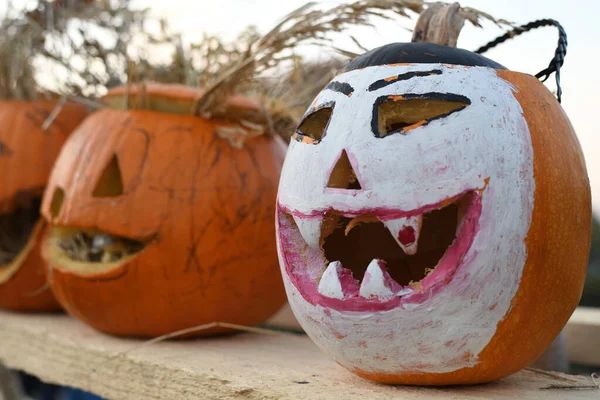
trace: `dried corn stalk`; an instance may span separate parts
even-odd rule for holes
[[[318,9],[314,3],[309,3],[293,12],[263,37],[257,38],[249,44],[245,52],[239,52],[235,54],[233,66],[227,68],[228,63],[222,64],[221,73],[215,74],[211,71],[209,82],[204,93],[198,100],[195,110],[200,115],[209,116],[218,110],[223,98],[235,92],[247,92],[257,79],[264,76],[266,71],[272,71],[286,61],[295,60],[292,51],[299,46],[305,44],[328,45],[330,40],[330,33],[338,33],[353,25],[371,26],[371,17],[389,19],[393,16],[410,17],[409,12],[419,13],[430,7],[436,7],[437,3],[425,2],[421,0],[361,0],[350,4],[339,5],[329,9]],[[458,11],[463,21],[466,19],[476,26],[481,26],[480,20],[487,19],[496,24],[510,26],[509,22],[491,16],[475,9],[459,7]],[[313,82],[305,80],[297,89],[302,91]],[[305,102],[304,107],[295,104],[288,108],[293,110],[297,107],[304,108],[309,104]],[[348,56],[356,56],[352,52],[341,52]],[[296,96],[288,94],[287,99],[295,99]],[[318,79],[314,88],[322,86]],[[277,103],[278,98],[274,96],[271,102]],[[275,104],[275,110],[282,106]],[[290,115],[297,114],[291,111]]]
[[[344,62],[340,58],[307,64],[293,52],[297,47],[307,44],[331,46],[331,33],[340,33],[352,26],[372,26],[372,18],[409,18],[437,4],[420,0],[359,0],[349,4],[336,5],[328,9],[309,3],[291,13],[263,37],[251,26],[230,44],[213,36],[205,35],[203,40],[186,48],[179,37],[170,34],[165,21],[151,20],[147,10],[132,11],[128,0],[39,0],[35,10],[18,12],[10,10],[0,27],[0,97],[34,98],[40,90],[34,66],[44,65],[44,71],[54,71],[57,77],[54,91],[73,96],[99,96],[109,88],[122,84],[151,80],[167,83],[178,83],[205,88],[193,111],[197,114],[209,117],[217,113],[225,97],[235,93],[256,97],[262,100],[269,131],[288,135],[314,97]],[[499,25],[508,25],[507,21],[495,19],[488,14],[469,8],[459,8],[460,17],[480,27],[482,20],[489,20]],[[165,61],[152,60],[155,46],[171,51],[172,59]],[[347,56],[355,56],[353,52],[339,51]],[[255,135],[255,128],[248,136]],[[360,49],[358,41],[351,37]]]
[[[37,0],[34,9],[16,9],[11,4],[0,22],[0,98],[34,99],[43,91],[53,91],[62,95],[81,96],[96,96],[105,92],[107,87],[119,85],[127,80],[126,68],[132,62],[137,63],[140,76],[147,77],[149,70],[159,69],[147,61],[148,48],[172,43],[175,39],[166,32],[166,25],[159,20],[154,21],[149,17],[148,10],[131,10],[128,0],[111,1],[107,0]]]
[[[387,19],[392,17],[385,12],[392,12],[402,16],[409,16],[408,11],[420,12],[422,8],[422,0],[362,0],[349,4],[340,5],[329,9],[317,9],[315,3],[309,3],[286,16],[282,21],[263,37],[257,39],[251,44],[238,62],[220,74],[218,78],[208,86],[206,91],[197,103],[196,112],[202,115],[210,115],[225,96],[229,95],[258,77],[268,70],[279,66],[282,62],[292,60],[293,56],[290,52],[300,45],[309,43],[324,45],[330,42],[329,33],[338,33],[353,25],[371,26],[370,18],[374,16]]]

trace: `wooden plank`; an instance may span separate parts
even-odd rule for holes
[[[567,350],[570,361],[576,363],[584,365],[600,367],[600,308],[584,307],[579,307],[575,312],[569,321],[565,329]]]
[[[279,333],[274,335],[244,333],[227,337],[158,343],[140,348],[141,341],[110,337],[97,332],[64,315],[23,315],[0,312],[0,361],[12,368],[23,370],[48,382],[76,387],[112,399],[232,399],[236,398],[257,399],[374,399],[504,399],[508,398],[531,399],[589,399],[596,395],[600,398],[600,391],[584,390],[541,390],[552,384],[591,385],[591,378],[562,375],[561,379],[526,370],[495,383],[467,387],[445,388],[398,387],[379,385],[364,381],[340,367],[319,351],[305,335]]]

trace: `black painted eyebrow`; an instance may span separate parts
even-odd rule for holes
[[[333,81],[328,84],[325,88],[325,89],[330,90],[344,94],[349,97],[354,91],[354,89],[350,84],[341,82]]]
[[[368,91],[373,91],[378,90],[384,87],[397,82],[410,79],[417,77],[425,77],[433,75],[441,75],[443,70],[435,69],[428,71],[418,71],[408,72],[403,74],[390,77],[386,78],[376,81],[369,86]]]

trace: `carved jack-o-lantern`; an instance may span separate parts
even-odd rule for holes
[[[99,330],[118,335],[154,336],[213,322],[223,322],[247,325],[259,323],[280,308],[286,298],[278,271],[275,243],[274,202],[285,149],[278,138],[264,135],[248,139],[239,150],[215,133],[221,127],[238,126],[222,119],[207,119],[187,114],[199,91],[175,85],[147,84],[142,92],[136,85],[128,92],[122,88],[108,94],[107,102],[116,107],[125,103],[124,92],[131,101],[145,103],[145,109],[129,110],[106,109],[89,116],[67,143],[53,170],[42,206],[42,214],[51,224],[42,252],[49,263],[48,280],[58,300],[70,314]],[[244,98],[232,98],[223,117],[258,109],[255,104]]]
[[[365,378],[390,383],[443,385],[484,382],[510,374],[534,361],[555,338],[578,303],[584,279],[590,242],[591,209],[589,185],[581,149],[566,115],[551,94],[535,77],[507,70],[499,64],[470,52],[432,44],[413,43],[387,45],[356,58],[319,94],[300,125],[290,146],[281,177],[277,208],[278,244],[281,267],[290,304],[301,325],[318,345],[342,365]]]
[[[44,270],[39,248],[45,224],[39,217],[39,207],[44,188],[53,164],[69,134],[88,114],[85,106],[68,102],[57,109],[58,103],[53,101],[15,101],[0,101],[0,300],[0,307],[20,311],[47,311],[56,310],[60,308],[46,284]],[[43,129],[44,123],[55,109],[59,111],[47,128]]]

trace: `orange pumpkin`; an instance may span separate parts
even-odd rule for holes
[[[247,325],[260,323],[280,308],[285,296],[279,273],[275,246],[274,205],[280,168],[284,157],[284,147],[278,138],[264,135],[248,139],[242,148],[234,148],[217,133],[240,126],[231,119],[243,116],[256,120],[259,106],[246,98],[234,97],[227,101],[219,118],[205,119],[188,113],[199,91],[188,87],[173,85],[147,84],[112,90],[104,100],[114,108],[122,108],[125,102],[142,104],[145,109],[105,109],[89,117],[68,141],[55,166],[42,205],[42,214],[51,225],[43,246],[43,254],[48,263],[49,282],[58,300],[71,315],[99,330],[116,335],[155,336],[211,322],[224,322]],[[93,247],[89,252],[93,257],[78,257],[77,243]],[[223,332],[219,329],[198,334]]]
[[[570,122],[554,96],[535,77],[508,70],[498,63],[468,51],[427,43],[393,43],[373,50],[354,59],[319,94],[295,133],[283,169],[278,198],[278,242],[283,276],[290,304],[301,325],[316,343],[340,364],[362,377],[382,383],[426,385],[472,384],[496,380],[527,366],[539,357],[561,331],[578,303],[584,283],[591,237],[591,196],[583,154]]]
[[[0,247],[3,262],[0,266],[0,307],[20,311],[45,311],[56,310],[60,308],[46,284],[42,259],[40,253],[40,242],[45,223],[39,219],[38,207],[52,166],[70,132],[88,115],[85,106],[69,103],[65,104],[47,130],[42,129],[43,123],[57,106],[55,101],[1,101],[0,106],[0,169],[2,173],[0,180],[0,221],[2,232]]]

